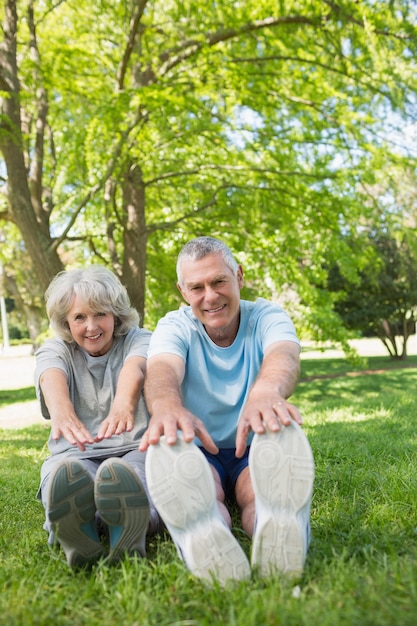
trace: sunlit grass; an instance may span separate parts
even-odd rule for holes
[[[345,376],[300,383],[293,400],[300,407],[316,461],[316,477],[312,509],[312,542],[303,576],[298,581],[290,582],[280,578],[254,579],[222,589],[206,586],[192,577],[179,560],[170,537],[165,534],[149,542],[147,559],[129,559],[113,567],[101,562],[90,571],[73,572],[67,566],[60,551],[48,549],[43,525],[43,509],[35,499],[41,463],[46,454],[45,443],[47,431],[40,426],[16,431],[0,431],[0,488],[0,625],[113,626],[186,626],[197,625],[276,626],[280,625],[309,626],[369,625],[376,626],[415,626],[417,613],[417,507],[416,503],[417,439],[415,426],[417,369],[409,368],[371,375]],[[310,372],[322,372],[324,365],[316,360],[307,364]],[[250,541],[243,539],[244,549],[250,551]],[[325,367],[335,370],[328,359]]]

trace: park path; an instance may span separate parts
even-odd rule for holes
[[[13,390],[33,386],[34,382],[35,357],[31,354],[31,346],[14,346],[4,350],[0,349],[0,390]],[[17,402],[0,408],[0,429],[16,429],[36,424],[42,424],[49,430],[49,422],[41,416],[38,400],[26,402]],[[387,356],[387,352],[379,339],[362,340],[352,341],[352,345],[356,348],[361,356]],[[306,344],[301,358],[336,358],[344,356],[342,351],[330,349],[324,352],[311,350]],[[417,335],[410,337],[407,348],[410,355],[417,354]]]
[[[0,350],[0,390],[11,390],[24,388],[34,386],[34,381],[35,358],[31,353],[31,346],[14,346],[4,350]],[[38,400],[32,401],[14,403],[0,408],[0,428],[5,429],[16,429],[36,424],[44,424],[48,429],[48,421],[41,416]]]

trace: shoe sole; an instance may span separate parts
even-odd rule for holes
[[[95,482],[95,502],[100,518],[108,526],[110,545],[110,559],[117,559],[126,552],[131,555],[138,553],[142,556],[146,556],[146,533],[149,525],[150,513],[147,495],[135,472],[126,462],[120,459],[111,458],[105,460],[100,466],[97,472]]]
[[[238,580],[248,578],[250,574],[249,563],[241,547],[222,518],[217,505],[214,478],[208,462],[202,453],[194,444],[185,442],[179,437],[175,445],[168,445],[163,436],[158,444],[150,446],[147,453],[146,470],[148,488],[153,501],[176,545],[180,556],[194,576],[211,581],[214,577],[222,585],[231,579]]]
[[[252,484],[255,495],[256,511],[256,521],[252,547],[251,563],[263,577],[277,572],[293,575],[299,575],[303,569],[309,542],[309,514],[314,478],[314,460],[308,439],[298,424],[294,422],[275,433],[267,430],[264,434],[255,435],[249,452],[249,465]]]
[[[49,482],[47,501],[49,519],[53,530],[66,554],[68,565],[80,567],[86,564],[95,562],[102,556],[103,548],[98,536],[95,526],[95,517],[96,509],[94,501],[94,483],[88,472],[81,463],[75,460],[64,460],[51,474]]]

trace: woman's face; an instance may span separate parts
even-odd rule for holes
[[[73,300],[72,305],[67,314],[67,320],[71,334],[75,342],[89,354],[92,356],[101,356],[107,353],[111,347],[113,343],[115,323],[115,318],[113,314],[108,312],[93,310],[86,302],[75,295]]]

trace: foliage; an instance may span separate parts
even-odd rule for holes
[[[415,5],[407,0],[385,2],[297,0],[205,3],[197,1],[73,2],[4,0],[4,24],[1,54],[0,85],[2,100],[0,135],[6,182],[0,219],[17,225],[42,292],[54,273],[64,267],[100,261],[112,267],[123,279],[135,304],[151,328],[162,313],[181,302],[175,288],[174,264],[179,247],[190,237],[207,233],[224,238],[245,262],[248,293],[270,296],[296,293],[304,304],[296,323],[304,333],[347,341],[332,310],[333,298],[314,286],[332,261],[355,267],[360,261],[341,242],[341,234],[372,214],[372,207],[365,202],[364,186],[373,184],[376,172],[387,172],[398,155],[398,134],[394,143],[390,126],[413,115],[416,86]]]
[[[282,578],[254,579],[225,588],[207,587],[192,577],[178,559],[174,545],[166,534],[149,541],[147,559],[128,559],[113,567],[101,562],[90,571],[70,572],[61,553],[47,548],[42,507],[34,498],[38,486],[40,465],[46,454],[45,443],[48,430],[40,426],[19,430],[2,430],[0,491],[1,517],[0,623],[12,626],[57,624],[55,626],[117,624],[124,626],[166,626],[176,624],[203,626],[221,625],[274,626],[326,626],[360,624],[364,626],[414,626],[417,608],[416,579],[417,572],[415,474],[417,470],[415,429],[412,417],[417,409],[417,402],[409,392],[417,383],[417,369],[407,368],[366,376],[349,377],[345,376],[302,382],[293,399],[304,415],[305,427],[315,455],[316,475],[312,512],[312,542],[303,576],[297,581],[289,582]],[[305,371],[312,375],[340,369],[341,364],[325,359],[304,361]],[[250,542],[239,536],[248,552]]]
[[[370,262],[359,271],[354,283],[342,275],[338,266],[334,264],[329,273],[328,289],[337,294],[335,309],[342,319],[347,328],[358,330],[365,336],[378,336],[385,345],[391,356],[405,358],[407,354],[406,346],[409,335],[415,333],[417,302],[417,250],[413,244],[414,235],[404,231],[397,233],[380,228],[363,232],[364,245],[374,253],[369,256]],[[402,348],[399,347],[399,336],[402,340]],[[357,240],[354,245],[361,245],[361,241]]]

